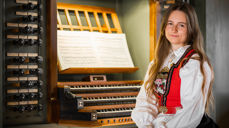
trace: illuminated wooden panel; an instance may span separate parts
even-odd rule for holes
[[[58,3],[57,6],[57,28],[60,30],[68,30],[72,31],[76,30],[81,31],[88,31],[92,32],[94,31],[98,32],[113,33],[122,33],[122,29],[121,29],[117,14],[116,13],[114,9],[110,8],[97,7],[93,6],[79,5],[62,3]],[[73,11],[75,13],[75,17],[77,22],[77,25],[73,25],[72,21],[70,17],[69,11]],[[65,19],[67,21],[67,25],[63,25],[63,24],[61,21],[61,19],[59,11],[64,11]],[[96,26],[92,26],[91,16],[90,18],[89,13],[92,13],[96,23],[95,22]],[[99,18],[98,14],[102,14],[102,18],[104,22],[104,24],[101,24],[100,19],[99,21],[100,17]],[[85,17],[87,26],[83,26],[82,24],[83,20]],[[84,15],[82,16],[81,17],[79,12],[83,12]],[[111,28],[110,24],[114,24],[114,28]],[[109,20],[107,16],[108,15],[110,15],[111,16]]]
[[[62,125],[72,126],[77,127],[98,127],[107,126],[122,125],[134,124],[133,119],[132,121],[131,117],[120,117],[116,118],[113,118],[99,119],[96,121],[87,121],[71,120],[59,120],[59,124]]]
[[[153,1],[155,0],[150,0],[150,60],[151,62],[154,58],[155,54],[156,43],[157,39],[156,40],[157,34],[157,30],[156,32],[157,28],[157,24],[156,20],[158,19],[156,19],[157,13],[157,7],[159,4],[160,3]]]
[[[71,68],[61,71],[58,72],[61,74],[95,74],[99,73],[97,74],[112,73],[132,73],[138,70],[138,67],[135,67],[131,68]]]

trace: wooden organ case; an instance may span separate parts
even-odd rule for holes
[[[137,67],[123,68],[77,68],[73,67],[65,70],[59,71],[57,87],[58,89],[58,97],[60,105],[59,112],[60,110],[59,124],[69,124],[77,126],[86,127],[90,127],[113,126],[123,125],[134,124],[130,116],[133,109],[135,107],[136,97],[143,81],[137,80],[127,81],[119,80],[119,81],[112,79],[112,73],[130,73],[134,72],[138,69]],[[105,8],[90,6],[75,5],[71,4],[59,3],[57,5],[57,26],[58,30],[83,31],[95,32],[110,33],[122,33],[122,32],[117,15],[113,9],[109,8]],[[76,22],[77,20],[77,24],[73,24],[72,16]],[[63,17],[66,19],[65,24],[61,17]],[[82,21],[84,17],[86,24],[86,26]]]

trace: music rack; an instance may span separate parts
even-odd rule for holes
[[[92,6],[80,5],[61,3],[57,3],[57,29],[60,30],[81,31],[99,32],[108,33],[122,33],[122,29],[121,29],[117,14],[116,13],[114,9],[110,8],[98,7]],[[132,73],[138,70],[138,67],[122,67],[100,68],[91,68],[87,67],[83,68],[77,68],[73,67],[65,70],[60,70],[60,67],[59,69],[59,73],[62,74],[93,74],[100,73],[98,74],[105,73]],[[60,13],[64,13],[64,17],[61,17]],[[86,23],[83,22],[83,20],[86,20]]]
[[[118,19],[117,15],[114,9],[108,8],[97,7],[93,6],[79,5],[62,3],[58,3],[57,6],[58,9],[57,14],[57,28],[61,30],[70,29],[71,31],[76,30],[84,31],[87,30],[91,32],[95,31],[99,32],[114,33],[122,33],[122,32]],[[67,23],[68,24],[63,24],[60,17],[60,11],[64,11],[66,17]],[[73,21],[70,16],[71,15],[70,12],[74,12],[76,20],[79,23],[77,24],[73,24]],[[94,19],[96,23],[96,27],[92,22],[92,20],[90,16],[90,15],[94,15]],[[81,16],[81,14],[85,16],[84,17],[86,20],[87,24],[85,24],[81,21],[83,20]],[[111,17],[112,23],[110,22],[109,21],[109,17]],[[101,20],[102,17],[104,21]]]

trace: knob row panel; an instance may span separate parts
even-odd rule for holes
[[[4,103],[3,108],[4,112],[3,117],[3,122],[4,126],[18,125],[22,124],[26,124],[45,123],[47,119],[47,84],[46,48],[46,7],[46,0],[4,0],[4,18],[3,27],[4,31],[3,48],[4,49],[3,54],[3,69],[4,77],[3,92],[3,101]]]

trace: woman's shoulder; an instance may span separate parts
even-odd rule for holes
[[[201,62],[200,63],[199,55],[197,54],[193,54],[192,56],[184,66],[183,68],[185,69],[196,70],[194,69],[199,70],[200,70],[200,66]],[[210,66],[207,61],[204,61],[203,64],[203,68],[206,70],[204,71],[210,72],[211,71]]]

